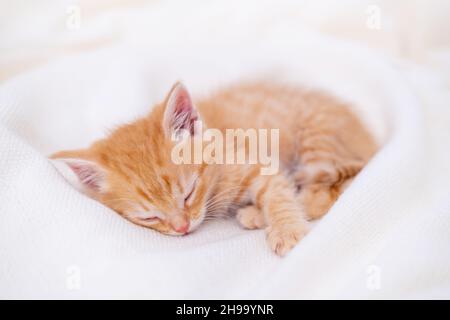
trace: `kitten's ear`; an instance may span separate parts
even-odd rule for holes
[[[192,101],[189,93],[185,86],[182,83],[178,82],[172,88],[166,100],[166,104],[163,119],[163,126],[166,136],[170,138],[174,133],[177,134],[184,130],[192,136],[198,133],[198,130],[195,126],[195,121],[200,120],[198,112]]]
[[[51,156],[52,159],[55,166],[61,173],[64,177],[76,187],[82,191],[86,191],[90,193],[102,193],[107,189],[106,176],[106,171],[100,165],[93,161],[77,157],[73,152],[62,152]],[[68,168],[75,175],[75,179],[67,170]]]

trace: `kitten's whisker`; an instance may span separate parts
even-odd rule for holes
[[[229,204],[225,204],[221,206],[217,206],[213,208],[210,208],[208,212],[207,210],[207,215],[212,216],[222,214],[222,213],[225,214],[230,215],[228,214],[240,207],[239,205],[230,203]]]
[[[213,201],[225,194],[229,193],[233,191],[241,190],[242,189],[241,186],[233,187],[223,190],[218,193],[213,194],[208,200],[209,201]],[[230,195],[230,198],[232,198],[236,197],[239,192],[236,192],[236,194]]]
[[[206,207],[211,208],[217,205],[226,205],[230,204],[234,202],[236,196],[235,195],[231,196],[231,195],[229,196],[220,198],[207,201],[205,205]]]
[[[217,204],[206,207],[208,213],[209,212],[213,212],[213,211],[218,209],[222,209],[226,208],[227,209],[231,207],[232,206],[232,202],[225,202],[223,203],[217,203]]]
[[[233,201],[235,198],[235,196],[229,196],[227,197],[223,197],[215,199],[211,200],[213,201],[209,201],[208,200],[207,205],[212,205],[216,203],[220,203],[228,201]]]

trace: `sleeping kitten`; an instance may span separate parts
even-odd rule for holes
[[[267,83],[241,84],[216,93],[206,99],[193,103],[187,90],[182,84],[178,83],[173,86],[164,102],[155,106],[148,116],[119,128],[106,138],[96,142],[87,149],[57,152],[51,158],[63,160],[78,177],[84,192],[117,212],[134,223],[171,235],[183,235],[193,231],[206,219],[235,211],[238,220],[243,227],[250,229],[266,228],[268,245],[279,255],[285,255],[308,231],[308,220],[318,218],[325,214],[352,179],[357,174],[376,151],[374,140],[355,115],[350,112],[347,106],[331,97],[318,92],[304,91],[298,88]],[[188,133],[188,137],[181,142],[191,144],[200,134],[193,124],[200,119],[206,128],[215,128],[223,132],[232,128],[280,129],[279,151],[281,170],[275,175],[260,175],[260,164],[212,164],[204,159],[200,164],[175,164],[170,157],[173,149],[180,140],[173,140],[174,135],[181,129]]]

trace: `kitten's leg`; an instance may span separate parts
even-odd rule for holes
[[[301,186],[309,184],[321,184],[330,186],[342,184],[347,180],[355,176],[364,167],[364,162],[356,160],[348,160],[337,163],[333,161],[320,160],[304,164],[301,167],[294,175],[294,180],[297,186]]]
[[[343,184],[331,186],[326,184],[309,184],[301,186],[301,188],[297,199],[302,207],[304,208],[307,216],[311,219],[316,219],[320,218],[327,213],[339,196],[350,183],[354,179],[347,179]]]
[[[298,198],[301,204],[305,209],[307,216],[311,219],[316,219],[321,217],[326,214],[348,183],[364,166],[365,162],[357,158],[348,151],[342,144],[326,135],[318,135],[307,138],[305,138],[300,148],[300,168],[293,176],[296,185],[301,188]]]
[[[304,208],[307,216],[311,219],[317,219],[321,217],[326,214],[336,200],[338,196],[334,190],[326,185],[315,184],[311,185],[306,185],[302,186],[297,199]]]
[[[292,248],[305,236],[308,231],[308,223],[305,218],[302,209],[297,202],[295,188],[287,178],[283,175],[274,175],[272,176],[258,176],[254,181],[250,187],[251,194],[256,208],[260,209],[264,216],[267,227],[267,239],[270,247],[279,255],[284,255]]]
[[[250,205],[245,207],[237,209],[237,213],[236,217],[238,221],[244,228],[249,229],[261,229],[265,227],[266,225],[265,221],[264,216],[260,209],[253,205]]]
[[[366,162],[364,155],[347,146],[335,131],[322,128],[323,124],[317,122],[314,129],[308,128],[302,128],[299,132],[297,143],[297,154],[299,162],[299,169],[294,176],[297,185],[320,183],[331,185],[339,184],[356,175],[362,169]]]

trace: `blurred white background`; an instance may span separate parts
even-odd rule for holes
[[[444,77],[448,85],[450,78],[450,0],[326,0],[314,1],[308,0],[284,1],[256,0],[197,0],[187,1],[167,0],[42,0],[38,1],[22,0],[11,1],[1,0],[0,5],[0,82],[28,69],[44,64],[51,59],[80,50],[87,50],[109,45],[124,39],[135,43],[151,41],[153,37],[165,37],[169,46],[171,42],[190,41],[190,30],[198,30],[198,26],[204,26],[202,34],[191,38],[202,39],[205,45],[238,41],[235,36],[237,28],[244,35],[270,32],[269,25],[291,26],[292,37],[299,28],[311,29],[326,35],[355,41],[397,57],[432,68]],[[173,18],[173,24],[163,23],[167,27],[160,28],[161,16]],[[181,10],[168,15],[164,12],[173,8],[174,1]],[[198,16],[202,12],[216,12],[216,16],[204,15],[199,21]],[[197,18],[190,18],[193,12]]]

